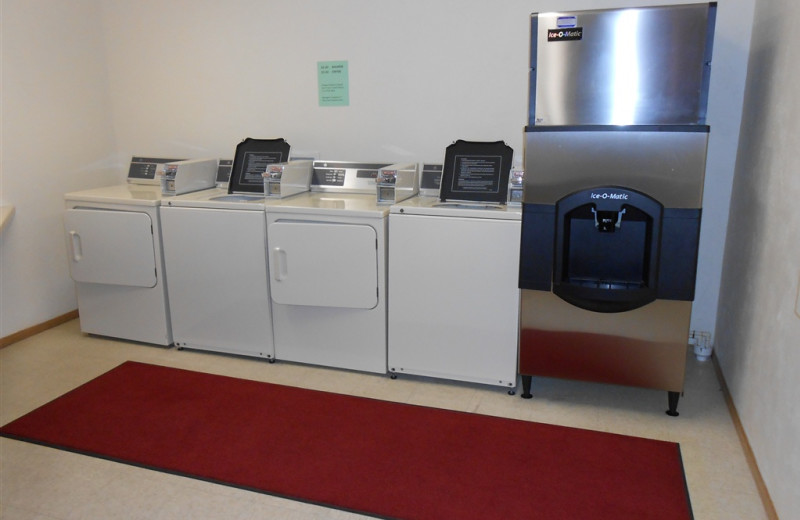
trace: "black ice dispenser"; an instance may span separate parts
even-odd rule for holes
[[[556,243],[555,247],[553,292],[562,299],[580,308],[600,312],[619,312],[637,308],[656,300],[657,272],[662,207],[660,203],[644,194],[629,189],[602,187],[574,193],[560,200],[555,209]]]

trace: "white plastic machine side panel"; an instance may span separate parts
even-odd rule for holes
[[[516,388],[519,291],[517,287],[520,227],[520,220],[489,219],[391,214],[389,218],[389,245],[388,362],[390,373],[405,373],[504,386],[508,388]]]
[[[154,244],[153,223],[149,215],[143,212],[120,211],[78,208],[67,210],[64,217],[70,272],[74,281],[79,282],[153,288],[157,284],[156,269],[156,253]]]
[[[377,235],[375,229],[368,225],[322,222],[303,222],[287,220],[270,223],[269,230],[271,293],[273,301],[279,304],[345,308],[368,309],[374,308],[378,302],[378,266]]]
[[[274,358],[274,352],[267,276],[266,227],[264,213],[260,211],[161,206],[161,214],[165,261],[170,299],[173,334],[176,346],[231,353],[259,357]]]

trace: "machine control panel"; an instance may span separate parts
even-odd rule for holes
[[[137,184],[151,184],[158,185],[160,182],[159,175],[163,174],[165,164],[182,160],[181,159],[158,158],[133,156],[129,168],[127,179],[128,183]]]
[[[380,169],[392,165],[388,162],[382,163],[369,163],[319,160],[313,162],[313,172],[311,182],[311,191],[354,193],[374,193],[376,180]]]
[[[381,185],[392,185],[396,184],[397,176],[397,169],[385,168],[380,170],[377,179],[376,177],[376,182]]]
[[[315,168],[314,179],[316,185],[323,186],[328,186],[339,187],[344,186],[346,175],[346,170],[339,168]]]
[[[420,194],[427,196],[439,196],[443,166],[442,164],[436,164],[422,163],[420,167]]]
[[[196,159],[192,160],[170,162],[165,165],[161,177],[162,195],[177,195],[214,187],[216,182],[216,176],[218,165],[217,159]]]
[[[377,194],[377,202],[380,204],[393,204],[401,201],[416,195],[419,191],[418,171],[416,162],[406,164],[396,164],[383,168],[379,169],[376,179]]]
[[[233,159],[220,159],[217,169],[216,182],[217,187],[223,188],[227,188],[232,170],[233,163]]]
[[[523,198],[524,174],[523,169],[511,169],[509,184],[509,192],[508,203],[514,205],[521,205]]]
[[[281,198],[308,191],[311,183],[312,164],[312,160],[292,160],[287,162],[273,164],[269,165],[263,175],[264,191],[266,198]]]

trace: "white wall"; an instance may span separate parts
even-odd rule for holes
[[[68,273],[62,224],[63,194],[68,191],[112,183],[118,176],[118,169],[110,162],[114,144],[100,12],[96,0],[72,0],[68,2],[41,0],[2,0],[2,148],[0,154],[0,195],[2,203],[16,205],[16,215],[0,237],[0,338],[76,309],[74,287]]]
[[[707,121],[711,128],[706,171],[696,289],[691,322],[691,330],[715,333],[716,328],[718,299],[731,191],[741,123],[741,110],[752,28],[752,20],[755,0],[718,1],[716,30],[712,62],[712,72]]]
[[[797,518],[800,511],[800,442],[800,327],[800,317],[795,310],[800,289],[800,180],[797,161],[800,130],[800,102],[796,94],[800,76],[797,51],[800,46],[800,36],[795,29],[800,21],[800,5],[793,0],[757,1],[744,108],[742,136],[735,177],[720,299],[717,354],[743,425],[780,518]]]
[[[439,2],[435,1],[377,2],[371,0],[276,2],[234,0],[227,2],[194,2],[191,9],[184,9],[185,2],[116,1],[103,4],[117,137],[122,155],[144,150],[159,153],[232,157],[236,144],[245,137],[285,137],[295,149],[319,151],[327,159],[442,161],[445,147],[457,138],[504,139],[522,156],[522,130],[526,121],[527,10],[521,1],[499,7],[491,2]],[[350,107],[318,107],[316,61],[348,60],[350,73]]]

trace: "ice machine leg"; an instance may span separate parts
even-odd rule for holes
[[[677,417],[679,414],[677,411],[677,407],[680,396],[680,392],[668,391],[668,402],[669,408],[666,412],[666,414],[673,417]]]

